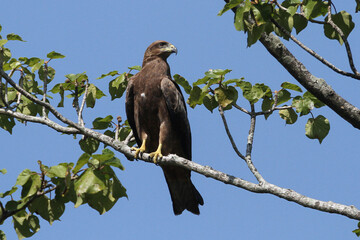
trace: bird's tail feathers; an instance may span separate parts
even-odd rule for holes
[[[163,168],[165,177],[167,182],[171,197],[173,205],[173,210],[175,215],[180,215],[185,209],[195,214],[200,215],[199,206],[204,204],[202,196],[200,194],[191,181],[190,176],[190,171],[188,170],[176,167],[177,168]]]

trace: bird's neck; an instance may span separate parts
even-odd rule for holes
[[[166,59],[161,58],[157,56],[152,57],[144,58],[142,66],[143,69],[146,68],[152,69],[152,71],[156,71],[159,74],[163,74],[167,76],[171,76],[169,64],[167,63]]]

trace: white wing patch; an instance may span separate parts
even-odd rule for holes
[[[145,98],[145,96],[146,98],[145,93],[141,93],[140,97],[141,96],[143,98]]]

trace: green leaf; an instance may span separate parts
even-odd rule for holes
[[[192,84],[193,86],[194,87],[202,84],[206,84],[211,78],[207,76],[204,76],[206,77],[197,80],[197,81]]]
[[[73,172],[74,174],[78,172],[85,164],[87,164],[91,156],[87,153],[83,153],[78,160],[75,167],[74,166]]]
[[[275,19],[281,27],[285,29],[287,32],[291,33],[294,25],[293,16],[289,13],[288,12],[281,9],[279,11],[278,9],[278,14],[275,15]],[[289,35],[285,33],[281,30],[276,27],[275,28],[274,30],[277,35],[280,36],[286,40],[289,40]]]
[[[263,99],[262,106],[262,111],[265,112],[271,109],[274,103],[274,101],[268,97],[264,97]],[[266,114],[264,114],[265,119],[266,119],[272,114],[270,113]]]
[[[63,163],[58,165],[50,167],[46,175],[50,177],[50,178],[57,177],[61,178],[65,178],[67,172],[67,168],[68,168],[66,163]]]
[[[127,86],[127,82],[126,73],[121,74],[121,75],[109,82],[109,92],[111,96],[111,100],[122,97],[122,96],[125,91]]]
[[[308,91],[304,93],[303,96],[304,99],[307,98],[311,100],[314,104],[315,109],[316,108],[319,108],[325,106],[325,104],[321,101],[318,99],[313,95],[309,92]]]
[[[313,19],[317,17],[322,15],[323,17],[327,12],[327,4],[325,3],[321,0],[304,0],[302,4],[303,9],[305,17],[308,19]]]
[[[265,26],[264,24],[259,26],[255,25],[253,25],[250,29],[248,26],[248,33],[247,42],[247,46],[249,47],[254,44],[260,39],[261,35],[265,30]]]
[[[54,199],[50,200],[47,196],[42,196],[32,201],[28,208],[31,213],[36,213],[51,224],[56,220],[61,220],[59,219],[63,213],[65,209],[65,206],[63,202],[56,199]]]
[[[47,71],[45,71],[45,68],[43,64],[39,69],[38,73],[39,77],[42,81],[45,81],[46,77],[48,79],[47,83],[49,83],[54,79],[55,75],[55,69],[49,66],[47,67]]]
[[[358,237],[360,236],[360,229],[356,229],[352,231],[352,232],[356,234],[357,238]]]
[[[44,64],[44,60],[41,59],[40,61],[32,66],[31,71],[33,73],[38,70],[39,70],[42,65]]]
[[[312,100],[308,98],[303,98],[299,96],[298,96],[293,99],[292,106],[296,108],[296,112],[299,112],[300,114],[300,116],[306,115],[314,108],[314,104]]]
[[[219,87],[214,90],[215,96],[216,101],[224,108],[233,103],[235,103],[238,97],[238,93],[236,89],[234,87],[230,86],[229,86],[226,88]]]
[[[25,42],[19,35],[12,33],[11,33],[7,35],[7,40],[16,40]]]
[[[0,193],[0,198],[4,198],[4,197],[12,195],[13,193],[17,191],[18,188],[15,186],[14,185],[11,189],[3,193]],[[1,226],[1,222],[0,224]]]
[[[27,211],[23,210],[18,212],[13,216],[13,218],[14,228],[16,232],[19,239],[28,238],[32,236],[40,229],[39,220],[35,215],[31,215],[25,212]]]
[[[353,21],[352,20],[352,16],[348,13],[344,11],[339,12],[339,13],[331,15],[331,17],[334,23],[341,29],[343,33],[345,38],[347,38],[353,29],[355,25]],[[338,40],[341,45],[343,44],[343,40],[342,38],[337,31],[333,28],[332,28],[330,24],[324,24],[324,30],[325,36],[329,38],[330,39],[334,39]],[[328,15],[325,19],[326,22],[328,19]]]
[[[41,186],[41,180],[39,175],[35,173],[32,173],[29,178],[28,180],[23,186],[21,193],[21,197],[24,198],[29,197],[35,195],[40,188]]]
[[[5,39],[0,39],[0,47],[2,47],[9,41]]]
[[[17,180],[15,185],[19,185],[22,186],[26,184],[26,183],[29,179],[32,174],[34,174],[31,170],[27,169],[24,170],[18,175]]]
[[[113,196],[117,199],[121,197],[127,197],[126,190],[120,182],[118,178],[114,175],[113,177],[113,181],[112,188]]]
[[[294,110],[291,108],[289,109],[284,109],[279,111],[279,113],[280,117],[286,121],[286,124],[291,124],[295,123],[298,117]]]
[[[89,137],[85,137],[85,138],[80,140],[79,143],[82,150],[87,153],[91,155],[92,154],[97,151],[97,150],[99,146],[99,141],[98,141],[95,139]]]
[[[95,105],[97,90],[96,86],[94,84],[90,84],[88,88],[88,92],[86,98],[86,106],[92,108],[95,106]]]
[[[219,106],[218,102],[216,100],[215,96],[208,94],[206,94],[203,99],[203,103],[206,108],[211,112],[213,112],[213,108],[214,109]]]
[[[65,58],[65,56],[57,52],[53,51],[47,54],[47,56],[48,58],[53,59]]]
[[[113,119],[114,118],[110,115],[109,115],[104,118],[99,117],[94,120],[93,123],[93,129],[98,129],[100,130],[107,129],[107,128],[112,126],[111,122]]]
[[[141,66],[137,65],[136,66],[128,67],[128,69],[132,70],[136,70],[139,71],[143,68]]]
[[[355,11],[356,13],[360,11],[360,0],[355,0],[356,2],[356,10]],[[1,32],[1,28],[0,30]],[[359,236],[359,235],[358,234],[358,236]]]
[[[295,91],[302,92],[302,90],[298,85],[287,82],[283,82],[281,85],[282,88],[287,89],[293,90]]]
[[[271,16],[273,12],[273,6],[267,3],[263,4],[259,3],[261,4],[257,4],[253,5],[251,9],[252,9],[253,15],[255,19],[255,21],[258,26],[264,24],[265,24],[270,21]]]
[[[104,150],[103,148],[102,154],[103,156],[107,156],[108,159],[106,159],[103,161],[100,162],[104,165],[112,166],[121,169],[119,170],[123,170],[125,169],[122,164],[121,165],[120,159],[116,158],[114,153],[110,150],[106,148]]]
[[[200,105],[202,104],[202,100],[204,96],[202,96],[202,92],[200,88],[198,86],[194,86],[191,91],[190,94],[190,95],[187,101],[191,108],[195,108],[196,105]]]
[[[220,76],[223,76],[232,71],[233,70],[227,69],[210,69],[210,70],[205,73],[205,74],[209,76],[213,76],[213,74]]]
[[[1,230],[0,231],[0,240],[6,240],[6,236],[4,232]],[[0,26],[0,32],[1,30],[1,24]]]
[[[184,88],[184,89],[187,94],[190,94],[192,88],[187,80],[183,77],[178,74],[175,74],[173,77],[175,82]]]
[[[230,79],[223,82],[221,83],[224,85],[228,85],[234,83],[238,84],[239,83],[242,81],[243,81],[244,78],[240,78],[242,79]]]
[[[246,31],[247,29],[247,22],[250,10],[252,6],[250,1],[245,1],[242,5],[238,7],[235,13],[234,25],[237,31]]]
[[[28,59],[25,61],[25,65],[26,64],[31,67],[40,62],[42,60],[39,58],[33,57]]]
[[[0,173],[5,174],[7,173],[7,170],[4,168],[0,170]]]
[[[11,117],[4,115],[0,115],[0,127],[5,130],[9,132],[11,134],[12,134],[12,130],[15,125],[15,122],[13,117]]]
[[[118,74],[118,71],[110,71],[109,73],[105,74],[103,74],[99,77],[96,79],[100,79],[104,78],[108,76],[114,76]]]
[[[223,9],[219,11],[218,16],[221,16],[222,15],[229,10],[244,2],[244,0],[231,0],[227,3],[226,3]]]
[[[75,81],[79,84],[84,80],[88,79],[88,77],[84,71],[83,73],[73,74],[68,74],[64,76],[69,79],[71,82],[75,83]]]
[[[86,193],[90,194],[94,194],[99,192],[105,189],[106,187],[104,181],[105,181],[104,177],[99,174],[90,168],[89,168],[85,170],[75,182],[74,186],[76,191],[77,195],[82,195]]]
[[[290,92],[284,89],[283,89],[279,91],[278,94],[277,106],[281,105],[283,103],[288,102],[286,101],[290,100],[291,96]]]
[[[321,144],[323,140],[328,134],[330,129],[330,125],[328,119],[321,115],[320,115],[315,118],[310,118],[305,126],[305,133],[308,138],[313,139],[318,139]]]
[[[251,84],[246,82],[242,82],[244,83],[240,84],[240,87],[243,91],[243,96],[252,104],[257,102],[269,92],[271,93],[271,89],[263,84],[258,84],[258,83],[253,86],[251,86]]]
[[[297,14],[293,16],[293,20],[294,24],[293,24],[297,34],[298,34],[304,29],[307,27],[308,21],[303,15],[299,15]]]
[[[106,96],[100,89],[96,87],[96,99],[99,99],[105,96]]]

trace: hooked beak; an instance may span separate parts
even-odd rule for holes
[[[178,50],[177,49],[174,45],[170,44],[168,44],[168,46],[163,49],[164,52],[175,53],[177,55]]]

